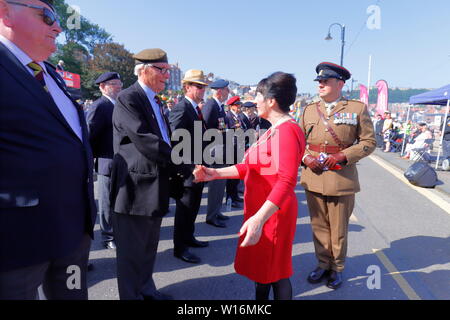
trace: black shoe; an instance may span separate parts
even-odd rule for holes
[[[233,201],[231,206],[234,208],[241,209],[243,208],[243,206],[241,202]]]
[[[174,300],[172,296],[165,294],[159,291],[156,291],[150,295],[143,295],[143,299],[146,300],[161,301]]]
[[[194,238],[188,245],[189,247],[202,248],[207,247],[209,246],[209,242],[205,241],[200,241]]]
[[[116,249],[116,245],[114,241],[113,240],[111,241],[105,241],[103,244],[106,249]]]
[[[224,221],[228,220],[231,218],[227,216],[226,216],[221,213],[220,212],[217,216],[218,219]]]
[[[94,268],[94,267],[93,263],[88,263],[87,267],[87,271],[89,272],[93,270]]]
[[[174,256],[186,262],[190,263],[197,264],[201,262],[201,259],[195,255],[191,253],[186,249],[184,251],[179,253],[175,251],[174,252]]]
[[[342,285],[343,281],[342,272],[332,271],[331,272],[327,283],[327,287],[335,290],[339,288]]]
[[[206,223],[213,226],[220,228],[226,228],[226,224],[221,221],[218,220],[220,219],[215,219],[211,220],[207,220]]]
[[[242,198],[238,197],[235,198],[231,200],[234,202],[238,202],[243,203],[244,201]]]
[[[318,266],[315,270],[310,273],[307,279],[309,283],[315,284],[320,282],[325,278],[327,278],[330,272],[328,271],[330,270],[326,270],[319,267]]]

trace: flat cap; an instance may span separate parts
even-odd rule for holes
[[[339,80],[345,81],[351,78],[351,73],[345,68],[336,64],[328,62],[321,62],[316,68],[316,72],[318,75],[316,79],[314,81],[324,80],[332,78],[335,78]]]
[[[242,105],[241,100],[240,102],[240,97],[238,96],[233,96],[233,97],[229,99],[226,103],[226,105],[230,105],[228,106],[235,105]]]
[[[241,106],[244,108],[251,108],[256,107],[256,104],[250,101],[246,102]]]
[[[219,79],[210,84],[210,88],[213,89],[221,89],[227,87],[229,85],[229,81],[223,80],[224,79]]]
[[[152,48],[154,49],[146,49],[134,55],[133,57],[135,60],[136,65],[144,63],[168,63],[167,53],[161,49],[157,48]]]
[[[95,84],[99,85],[100,84],[107,81],[111,80],[118,79],[120,80],[120,76],[118,73],[114,72],[106,72],[99,76],[97,80],[96,79]]]

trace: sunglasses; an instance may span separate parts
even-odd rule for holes
[[[195,88],[202,90],[200,89],[204,89],[207,87],[205,86],[200,84],[194,83],[189,84],[193,86],[195,87],[197,87]]]
[[[168,73],[169,71],[169,69],[156,66],[152,64],[147,64],[147,65],[152,67],[160,71],[161,74],[164,75]]]
[[[42,10],[43,18],[43,22],[49,26],[53,26],[54,23],[57,22],[59,26],[59,19],[56,13],[45,7],[26,4],[13,1],[5,1],[10,4],[22,6],[30,8]]]

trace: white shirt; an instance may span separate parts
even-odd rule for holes
[[[217,103],[219,106],[220,111],[222,112],[223,110],[223,103],[219,101],[216,97],[213,97],[213,98]]]
[[[328,103],[324,101],[323,101],[325,105],[328,115],[330,115],[333,109],[338,103],[341,99],[341,98],[340,96],[337,100],[330,103]]]
[[[82,131],[80,121],[77,110],[73,103],[59,87],[53,78],[48,72],[44,63],[40,62],[39,64],[42,68],[44,72],[44,79],[48,90],[56,105],[69,125],[78,137],[82,141]],[[33,61],[30,57],[12,42],[0,35],[0,42],[6,46],[11,52],[24,66],[34,78],[34,73],[32,69],[26,66]]]
[[[155,94],[153,90],[146,86],[145,84],[138,80],[139,85],[140,85],[146,94],[147,97],[152,107],[154,113],[156,117],[158,125],[164,141],[170,146],[171,145],[169,136],[166,123],[165,122],[161,113],[160,107],[157,103],[155,99],[156,94]]]

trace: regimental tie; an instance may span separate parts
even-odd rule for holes
[[[42,67],[37,63],[34,61],[26,65],[33,70],[34,74],[34,77],[39,81],[42,86],[46,91],[46,92],[50,92],[49,91],[46,85],[44,77],[44,71]]]
[[[199,120],[203,121],[204,120],[203,115],[199,106],[197,106],[196,109],[198,114]]]

